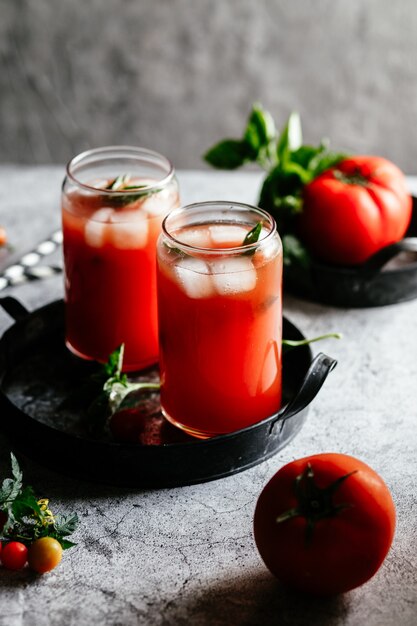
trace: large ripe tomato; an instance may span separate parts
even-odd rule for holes
[[[401,239],[404,235],[411,219],[412,203],[403,174],[394,164],[381,157],[356,156],[343,161],[336,167],[326,171],[305,187],[303,210],[299,217],[299,234],[313,255],[330,263],[349,265],[361,264],[380,249]]]
[[[374,575],[382,563],[391,545],[395,527],[395,508],[389,490],[379,475],[363,462],[343,454],[328,453],[308,457],[291,462],[279,470],[265,487],[257,502],[254,519],[254,532],[256,544],[261,556],[269,570],[285,585],[307,592],[322,595],[341,593],[361,585]]]

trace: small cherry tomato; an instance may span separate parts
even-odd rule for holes
[[[161,427],[164,421],[162,417],[155,417],[149,416],[143,412],[137,407],[130,407],[121,409],[113,414],[110,420],[109,427],[114,439],[119,442],[136,443],[146,445],[157,445],[161,443]]]
[[[20,542],[12,541],[5,545],[2,549],[1,554],[1,559],[4,567],[11,570],[18,570],[22,569],[25,565],[27,561],[28,554],[28,550],[26,546]]]
[[[39,573],[44,573],[52,570],[58,565],[62,558],[62,552],[63,552],[61,544],[55,539],[50,537],[42,537],[42,538],[35,540],[29,549],[28,558],[29,567]]]
[[[7,243],[7,237],[6,230],[2,227],[0,225],[0,246],[1,246]]]
[[[257,547],[266,566],[284,585],[313,594],[326,595],[344,592],[363,584],[375,574],[385,559],[393,539],[395,527],[395,507],[388,488],[380,476],[366,464],[348,455],[328,453],[316,455],[291,462],[279,470],[264,488],[257,502],[254,519],[254,534]]]

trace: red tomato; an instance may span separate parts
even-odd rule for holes
[[[120,442],[125,442],[140,443],[142,437],[146,427],[146,416],[137,409],[133,407],[121,409],[112,415],[110,420],[109,427],[114,439]]]
[[[39,573],[44,573],[53,569],[58,565],[62,558],[62,552],[63,552],[61,544],[55,539],[50,537],[42,537],[33,542],[29,549],[28,558],[29,567]]]
[[[114,413],[111,417],[109,425],[110,430],[115,440],[119,442],[128,443],[136,443],[146,445],[158,445],[162,443],[161,434],[161,429],[165,420],[160,416],[153,417],[146,414],[137,407],[130,407],[121,409]]]
[[[5,545],[2,549],[1,554],[1,559],[4,567],[8,569],[14,570],[18,570],[22,569],[25,565],[27,561],[28,549],[24,544],[15,541],[11,541]]]
[[[299,234],[311,252],[319,258],[330,263],[346,265],[361,264],[380,249],[401,239],[404,235],[411,219],[412,203],[403,174],[394,164],[380,157],[356,156],[343,161],[336,167],[326,171],[305,187],[303,212],[299,215]]]
[[[389,490],[379,475],[363,462],[347,455],[330,453],[312,456],[291,462],[279,470],[265,487],[257,502],[254,519],[254,532],[256,544],[261,556],[269,570],[285,585],[313,594],[324,595],[345,592],[362,584],[374,575],[381,565],[392,543],[395,527],[395,507]]]

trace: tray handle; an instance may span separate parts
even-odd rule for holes
[[[319,353],[312,362],[304,378],[300,388],[296,395],[283,410],[278,415],[277,419],[272,423],[271,428],[279,421],[282,426],[285,421],[305,408],[315,397],[324,383],[328,375],[337,365],[337,361],[331,357],[323,353]]]
[[[377,272],[382,269],[384,265],[388,263],[393,258],[402,252],[413,252],[417,253],[417,237],[407,237],[393,244],[387,246],[383,248],[376,253],[362,265],[361,272],[366,273],[370,273]]]
[[[29,312],[20,301],[10,296],[0,298],[0,305],[8,315],[16,321],[23,319],[30,314]]]

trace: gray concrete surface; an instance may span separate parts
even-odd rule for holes
[[[125,143],[157,149],[172,159],[178,167],[204,167],[199,157],[213,142],[225,136],[240,133],[252,102],[260,99],[272,112],[280,125],[292,109],[300,110],[309,142],[327,135],[338,149],[385,155],[409,173],[416,172],[417,148],[414,130],[417,117],[417,6],[414,0],[395,2],[388,0],[227,0],[139,0],[66,0],[60,3],[53,0],[0,0],[0,162],[41,163],[64,162],[86,147]]]
[[[190,487],[152,491],[110,488],[67,479],[27,459],[22,459],[26,481],[34,485],[36,492],[50,497],[53,507],[62,512],[78,511],[82,522],[75,536],[79,546],[67,552],[58,569],[39,578],[26,571],[13,573],[0,569],[0,626],[145,626],[235,626],[415,626],[417,603],[417,484],[416,331],[417,301],[390,307],[368,310],[338,310],[286,297],[284,306],[285,314],[309,336],[326,331],[344,332],[344,340],[325,342],[319,347],[340,361],[313,403],[307,423],[294,441],[271,460],[248,471],[226,479]],[[369,463],[382,475],[392,491],[399,517],[393,548],[378,574],[365,586],[337,598],[316,600],[285,592],[264,567],[256,551],[252,534],[252,521],[257,495],[276,470],[291,459],[325,451],[347,452]],[[21,251],[49,232],[58,221],[58,192],[63,168],[0,168],[0,222],[7,226],[11,242]],[[228,174],[181,172],[179,176],[184,202],[216,198],[255,201],[259,177],[249,173]],[[60,277],[8,290],[31,309],[63,295]],[[0,436],[0,472],[5,475],[10,447]],[[0,310],[0,329],[5,329],[11,320]]]

